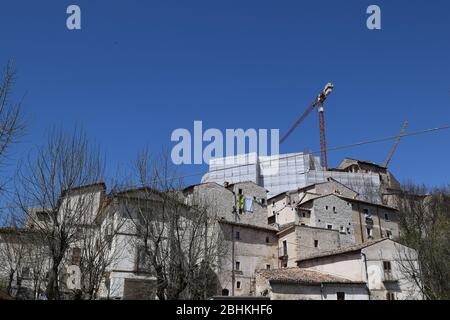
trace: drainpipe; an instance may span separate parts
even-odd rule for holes
[[[361,243],[364,243],[364,235],[362,221],[361,216],[360,205],[358,202],[358,213],[360,225],[361,237]]]
[[[371,293],[369,287],[368,269],[367,266],[367,258],[366,254],[361,251],[361,253],[364,257],[365,272],[366,278],[366,286],[368,293],[369,300],[371,300]]]
[[[234,225],[232,224],[231,232],[232,232],[232,278],[232,296],[236,295],[235,294],[235,240],[234,229]],[[236,194],[233,190],[234,200],[234,204],[232,213],[234,214],[235,222],[237,221],[237,217],[236,198]]]

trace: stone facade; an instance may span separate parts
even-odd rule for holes
[[[315,253],[340,248],[340,240],[339,233],[335,230],[330,230],[306,226],[296,225],[291,225],[278,233],[279,261],[279,268],[288,267],[292,267],[296,266],[296,262],[297,260]],[[282,255],[285,245],[287,248],[286,255]]]
[[[412,263],[418,263],[415,251],[396,242],[389,239],[380,239],[351,247],[310,256],[309,258],[300,259],[297,264],[300,268],[305,269],[312,270],[324,273],[328,273],[354,281],[361,281],[365,282],[370,293],[370,299],[379,300],[393,299],[398,300],[407,300],[424,299],[416,283],[405,275],[402,270],[402,261],[407,258]]]

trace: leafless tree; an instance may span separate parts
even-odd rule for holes
[[[403,273],[419,287],[426,298],[431,299],[450,299],[450,188],[442,188],[433,190],[429,192],[426,187],[409,184],[402,188],[403,190],[397,198],[397,206],[399,210],[400,236],[400,241],[407,246],[416,250],[418,258],[418,264],[411,253],[400,252],[400,263]]]
[[[31,229],[21,228],[9,219],[3,222],[3,228],[0,229],[0,274],[7,276],[7,281],[6,292],[12,297],[18,297],[22,287],[22,282],[29,282],[23,287],[27,289],[31,288],[33,292],[29,298],[36,299],[44,281],[48,266],[48,253],[47,249],[42,243],[38,234]],[[10,213],[7,217],[13,217]]]
[[[23,237],[20,230],[12,228],[4,228],[1,230],[0,241],[0,272],[6,279],[6,292],[9,296],[14,297],[16,296],[13,290],[14,281],[21,278],[20,274],[24,265],[25,255],[25,245]],[[16,282],[18,286],[17,290],[20,290],[20,280]]]
[[[47,143],[43,146],[38,148],[36,153],[29,156],[18,172],[17,195],[17,205],[24,214],[27,226],[31,226],[37,231],[48,248],[51,263],[46,290],[47,298],[52,299],[61,298],[61,288],[60,274],[63,261],[68,253],[68,249],[79,241],[85,227],[94,225],[95,209],[97,198],[95,193],[83,192],[80,186],[94,185],[103,180],[103,163],[97,148],[90,145],[84,133],[80,129],[69,133],[59,130],[54,130],[49,134]]]
[[[11,62],[8,62],[4,69],[0,85],[0,164],[4,164],[6,154],[11,145],[20,137],[24,130],[24,125],[21,114],[21,103],[13,104],[10,99],[11,91],[16,75]]]
[[[83,232],[83,236],[78,243],[80,247],[80,251],[79,264],[81,277],[80,281],[83,298],[91,300],[97,298],[101,285],[109,280],[107,272],[109,267],[113,265],[121,255],[121,247],[113,245],[114,238],[122,228],[123,224],[123,220],[117,219],[114,214],[114,198],[107,197],[101,205],[99,214],[97,216],[96,225],[91,227],[85,228]]]
[[[215,286],[214,272],[220,253],[221,244],[217,236],[216,223],[216,216],[202,203],[185,199],[181,192],[182,182],[176,179],[176,170],[173,166],[168,153],[164,152],[152,160],[145,151],[137,160],[136,169],[138,180],[138,187],[120,194],[124,206],[124,210],[132,223],[131,228],[136,235],[134,246],[137,250],[138,268],[148,271],[156,277],[156,295],[160,300],[185,298],[194,299],[200,299],[215,293],[216,288],[208,289]]]

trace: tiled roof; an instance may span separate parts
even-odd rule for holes
[[[251,224],[238,222],[231,221],[224,219],[219,219],[218,222],[220,223],[232,225],[240,227],[256,229],[274,232],[278,232],[278,228],[270,226],[270,225]]]
[[[382,238],[380,239],[374,240],[361,244],[351,246],[333,250],[323,252],[311,255],[298,260],[296,261],[302,261],[325,257],[330,256],[347,253],[358,251],[365,248],[385,240],[391,240],[387,238]]]
[[[354,284],[360,284],[365,282],[352,280],[328,274],[316,271],[298,268],[285,268],[281,269],[269,270],[264,270],[258,271],[258,274],[263,277],[272,282],[296,283],[303,284],[312,284],[331,283]]]

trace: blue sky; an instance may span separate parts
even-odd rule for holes
[[[13,150],[12,159],[19,159],[34,146],[43,142],[46,130],[53,125],[71,128],[76,125],[83,126],[91,138],[100,145],[107,158],[109,174],[127,167],[143,147],[158,152],[162,146],[171,147],[170,134],[176,128],[192,129],[194,120],[202,120],[205,128],[279,128],[281,133],[285,132],[327,82],[333,82],[336,88],[326,105],[327,138],[329,147],[397,134],[404,119],[409,121],[409,131],[450,124],[450,2],[446,0],[420,1],[416,0],[376,1],[353,0],[305,1],[220,1],[216,0],[200,1],[102,1],[72,0],[39,1],[3,0],[0,7],[0,65],[13,58],[19,74],[15,89],[17,99],[26,94],[23,106],[28,122],[28,133]],[[401,182],[409,179],[430,185],[449,183],[450,130],[438,133],[403,139],[391,163],[391,169]],[[314,112],[280,149],[285,152],[319,149],[318,119]],[[330,165],[336,165],[345,156],[383,162],[393,142],[388,142],[328,153]],[[82,31],[69,31],[66,27],[66,7],[71,4],[80,5],[82,12]],[[372,32],[366,28],[366,8],[371,4],[380,5],[382,12],[382,30]],[[203,171],[207,167],[195,165],[181,168],[182,173]]]

